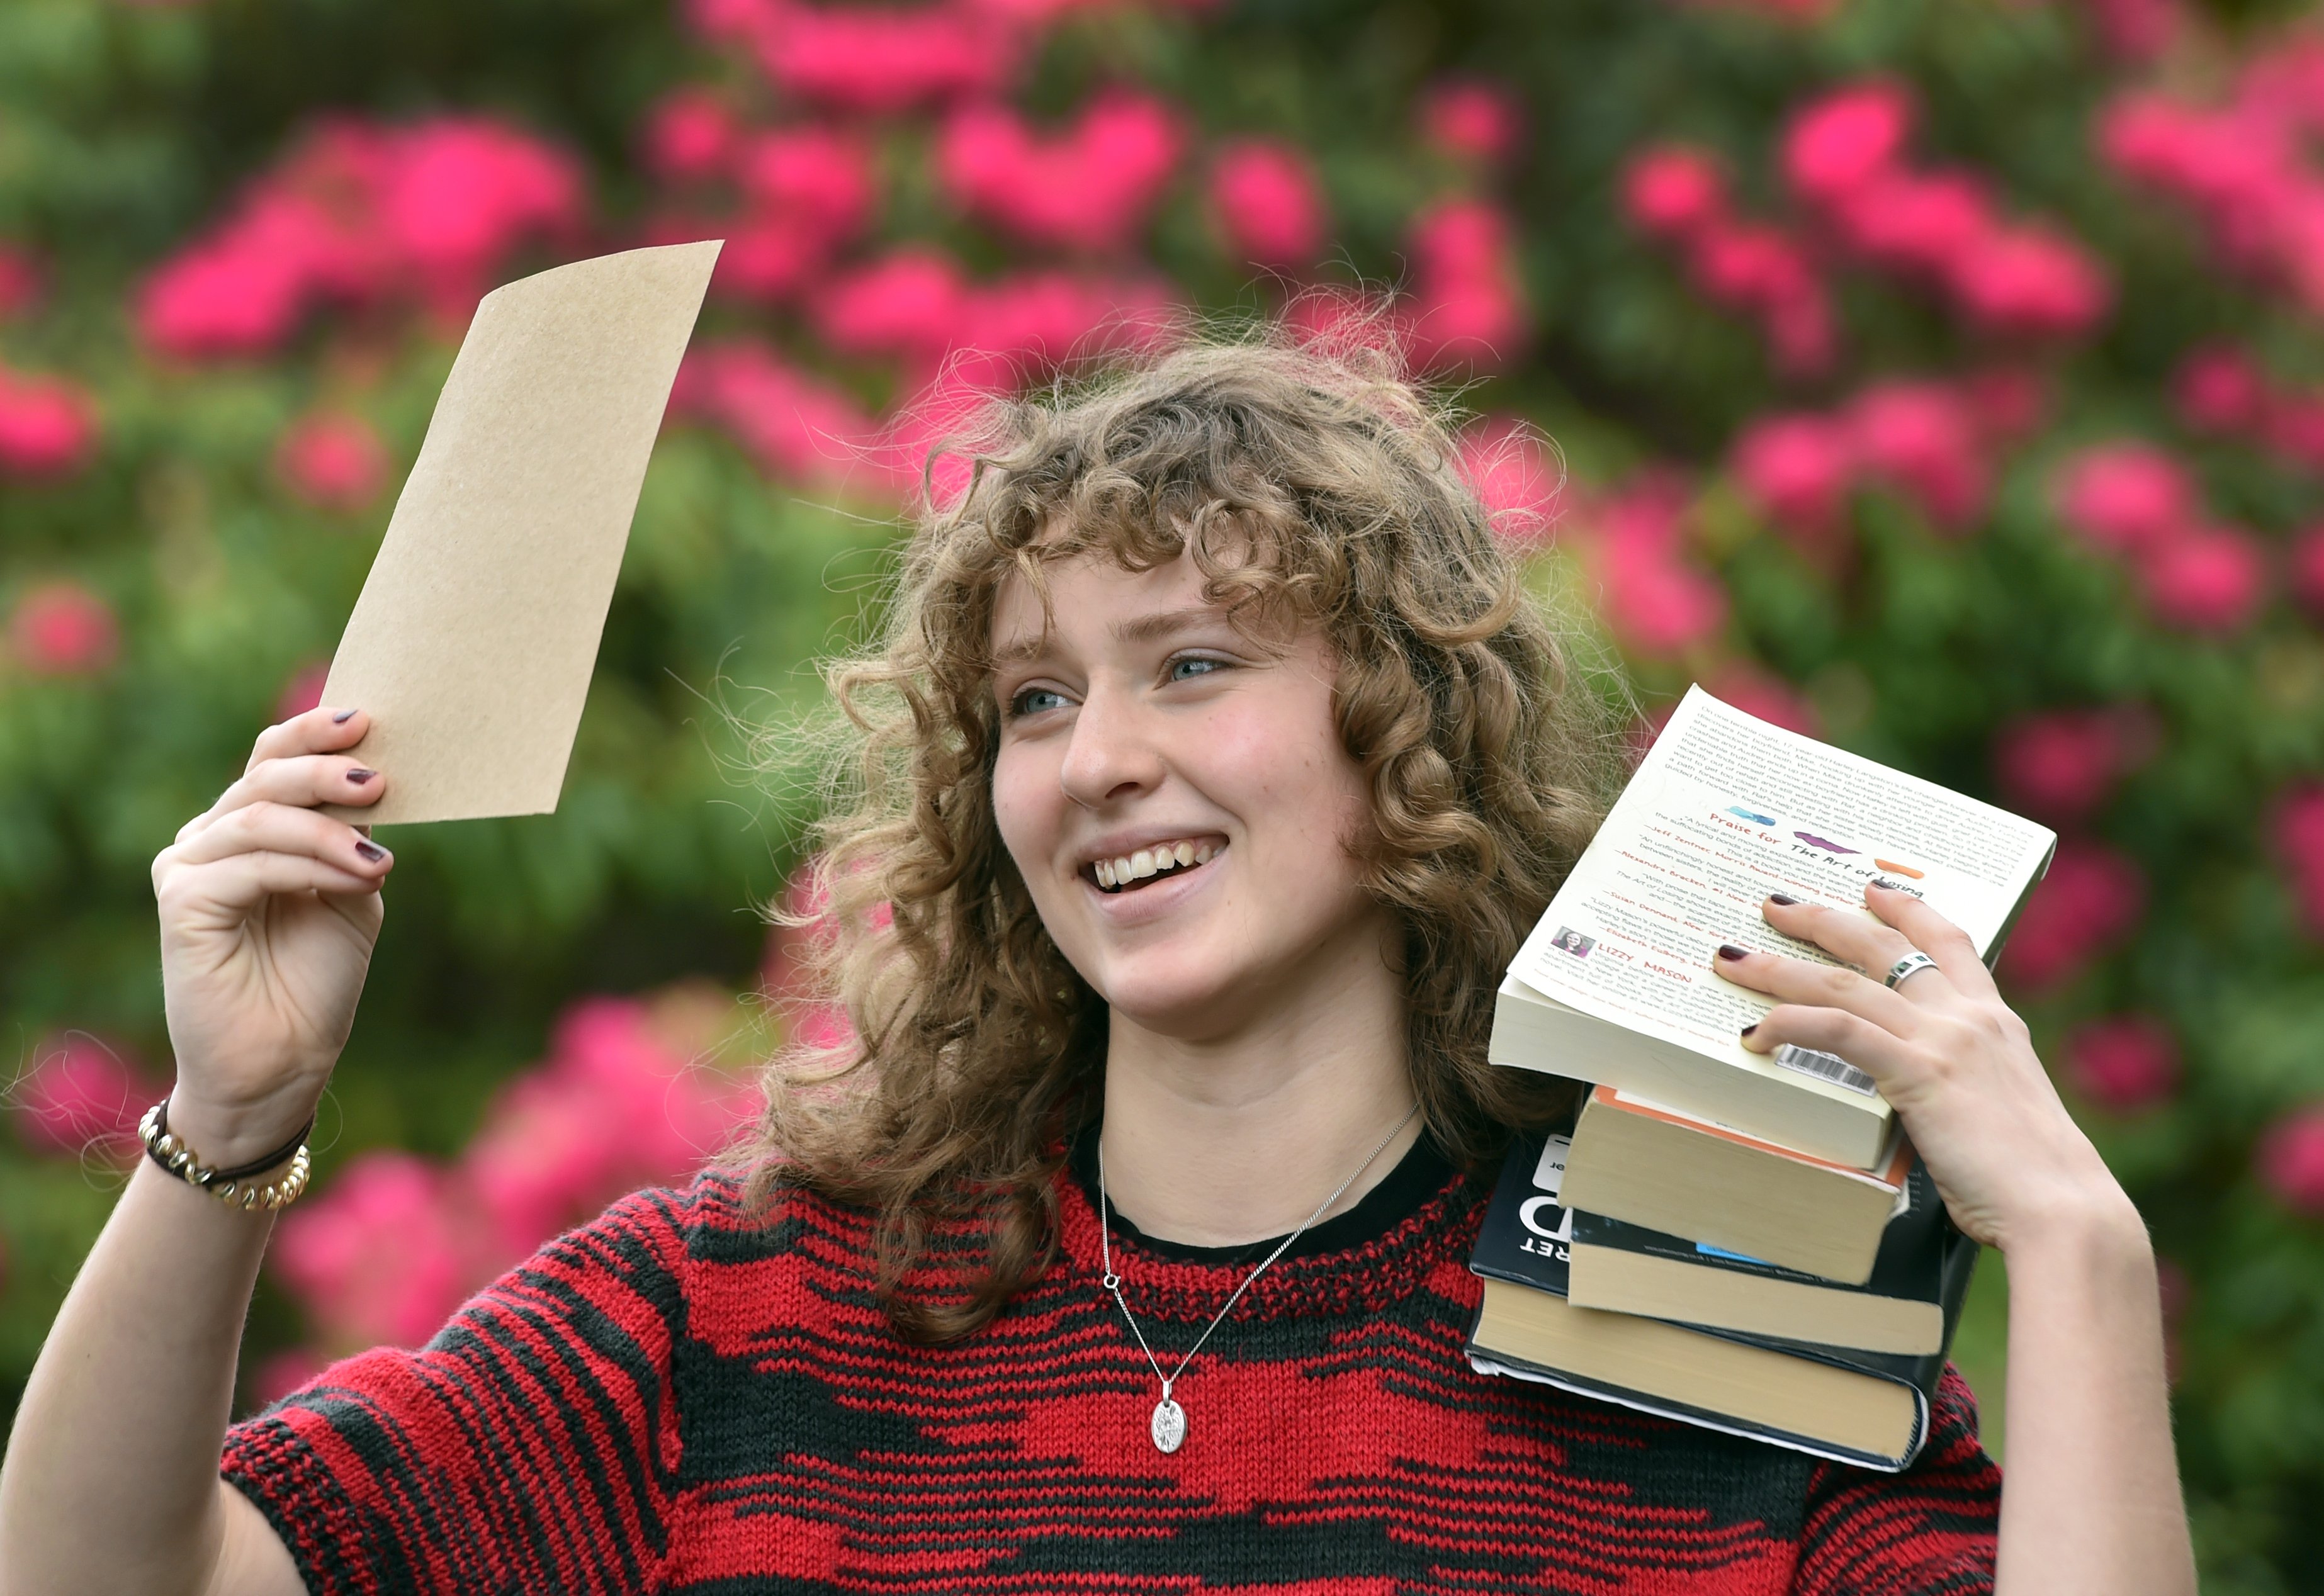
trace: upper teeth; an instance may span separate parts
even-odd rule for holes
[[[1153,875],[1170,868],[1207,863],[1219,850],[1210,843],[1180,842],[1137,850],[1129,855],[1095,862],[1094,870],[1101,886],[1112,887]]]

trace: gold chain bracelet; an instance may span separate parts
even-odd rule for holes
[[[150,1107],[141,1120],[138,1131],[147,1154],[171,1174],[215,1196],[228,1206],[246,1211],[281,1209],[297,1199],[307,1185],[311,1169],[311,1156],[307,1142],[316,1121],[311,1118],[292,1141],[260,1160],[225,1171],[204,1165],[189,1145],[167,1128],[167,1097]],[[285,1164],[290,1166],[279,1179],[262,1185],[254,1178]]]

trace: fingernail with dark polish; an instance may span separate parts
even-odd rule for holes
[[[366,783],[377,774],[375,770],[368,769],[351,769],[346,772],[346,780],[359,786]]]
[[[1777,892],[1769,894],[1769,900],[1780,906],[1789,907],[1796,905],[1799,900],[1786,894]]]
[[[1758,1028],[1757,1021],[1752,1024],[1743,1027],[1738,1034],[1742,1038],[1748,1038],[1753,1035]]]
[[[1886,890],[1900,890],[1898,884],[1884,878],[1875,878],[1869,885]]]
[[[1720,958],[1730,961],[1739,961],[1748,956],[1748,950],[1731,944],[1720,946],[1717,953]]]
[[[335,724],[345,724],[359,712],[356,708],[346,708],[336,712],[332,717]]]
[[[386,857],[386,850],[366,839],[357,841],[355,845],[357,853],[367,861],[376,863]]]

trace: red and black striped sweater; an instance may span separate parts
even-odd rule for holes
[[[1355,1209],[1314,1230],[1255,1284],[1178,1384],[1189,1438],[1167,1457],[1148,1439],[1157,1383],[1099,1283],[1097,1215],[1084,1176],[1062,1176],[1063,1259],[975,1336],[932,1349],[897,1339],[871,1298],[866,1216],[805,1194],[789,1194],[771,1220],[746,1221],[729,1179],[638,1193],[558,1241],[469,1303],[424,1350],[361,1354],[229,1434],[223,1471],[274,1523],[315,1592],[685,1592],[691,1596],[859,1592],[1255,1592],[1309,1596],[1492,1591],[1896,1596],[1990,1591],[2000,1476],[1978,1443],[1972,1397],[1948,1370],[1922,1459],[1903,1475],[1868,1473],[1471,1370],[1462,1351],[1480,1288],[1466,1267],[1488,1184],[1452,1172],[1425,1141]],[[1115,1216],[1114,1257],[1126,1295],[1168,1368],[1263,1251],[1214,1254],[1142,1238]]]

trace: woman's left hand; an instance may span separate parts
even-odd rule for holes
[[[1972,1239],[2008,1252],[2014,1241],[2088,1223],[2140,1225],[2135,1210],[2063,1104],[2031,1045],[2027,1026],[2006,1004],[1967,936],[1913,894],[1872,884],[1866,903],[1879,925],[1830,908],[1767,899],[1763,917],[1776,929],[1871,973],[1775,955],[1716,955],[1718,974],[1780,1001],[1742,1040],[1747,1048],[1764,1055],[1787,1043],[1838,1055],[1871,1075],[1901,1118],[1956,1222]],[[1937,961],[1889,989],[1882,979],[1898,960],[1917,950]]]

